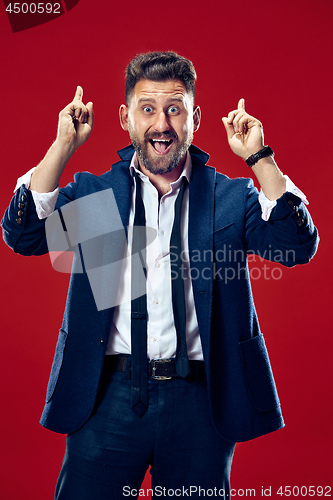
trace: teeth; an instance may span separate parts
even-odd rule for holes
[[[153,142],[170,142],[170,140],[160,139],[152,139]]]

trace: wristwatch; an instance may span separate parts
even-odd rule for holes
[[[256,153],[250,156],[245,160],[247,165],[250,167],[251,167],[261,159],[266,157],[270,156],[274,157],[274,153],[272,149],[268,146],[265,146],[265,147]]]

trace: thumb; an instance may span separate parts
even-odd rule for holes
[[[86,105],[86,107],[88,111],[89,115],[87,121],[88,124],[92,129],[94,118],[93,104],[92,102],[88,102]]]
[[[82,101],[83,94],[83,90],[81,86],[77,86],[75,95],[73,101],[79,100],[77,101]]]
[[[245,112],[245,99],[243,98],[241,98],[238,103],[238,110],[244,110]]]
[[[228,123],[228,118],[223,116],[222,121],[226,130],[227,136],[229,141],[232,138],[235,132],[233,125]]]

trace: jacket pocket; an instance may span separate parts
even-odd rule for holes
[[[248,391],[253,404],[259,411],[269,411],[279,406],[279,400],[275,384],[263,335],[259,335],[248,340],[239,343],[246,382]]]
[[[214,279],[221,281],[228,281],[236,278],[246,270],[247,263],[246,254],[238,231],[236,225],[232,223],[214,232]]]
[[[67,338],[67,334],[64,330],[60,329],[59,332],[58,340],[52,366],[49,380],[47,390],[46,398],[46,402],[50,401],[53,395],[59,376],[60,370],[62,365]]]

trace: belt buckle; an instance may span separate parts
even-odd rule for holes
[[[156,364],[162,361],[165,362],[170,362],[173,360],[171,359],[155,359],[153,360],[152,361],[152,373],[151,377],[156,380],[169,380],[173,378],[171,377],[160,375],[155,375],[154,373],[156,372],[157,368]]]

